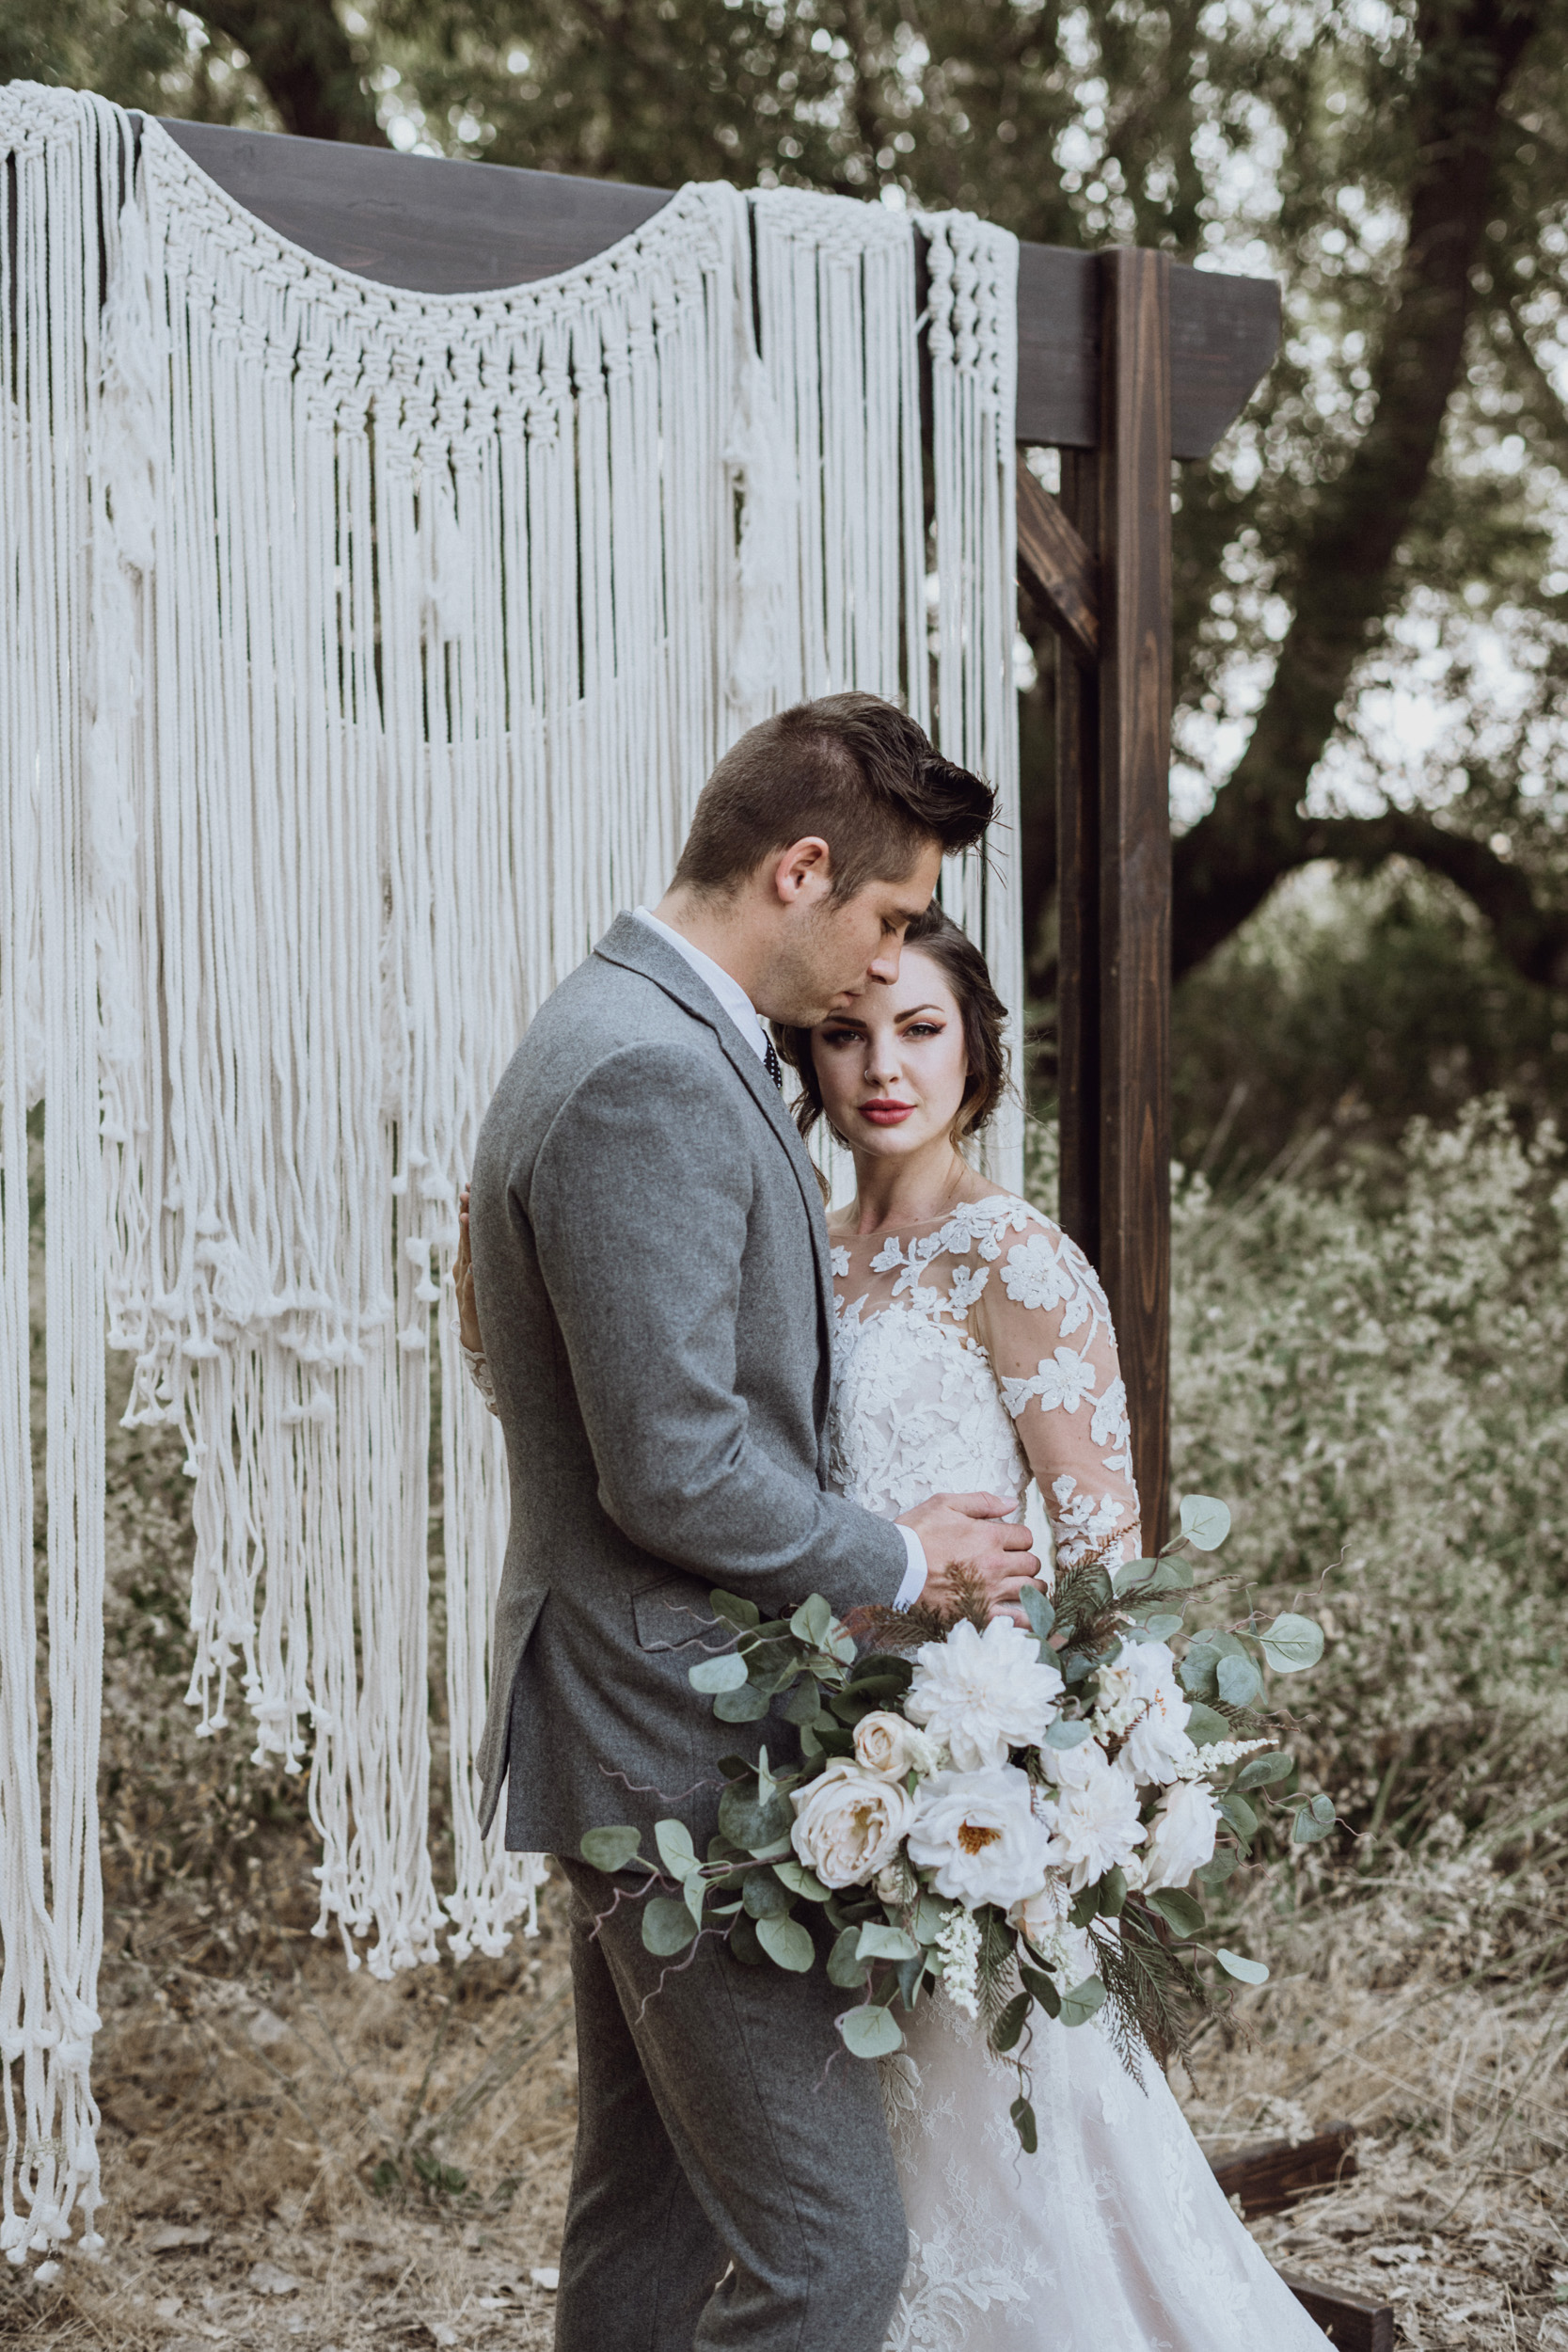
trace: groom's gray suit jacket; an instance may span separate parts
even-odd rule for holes
[[[726,1727],[687,1680],[715,1584],[749,1597],[768,1617],[820,1591],[836,1610],[895,1598],[908,1564],[898,1529],[826,1490],[824,1433],[830,1381],[832,1295],[827,1231],[813,1166],[777,1090],[722,1008],[683,959],[648,926],[626,914],[543,1007],[504,1075],[483,1121],[472,1173],[470,1213],[477,1305],[508,1456],[512,1521],[492,1646],[490,1705],[479,1760],[485,1824],[508,1779],[508,1845],[574,1856],[588,1827],[623,1820],[650,1824],[729,1752],[768,1737],[776,1756],[790,1735],[781,1723]],[[714,1820],[711,1794],[677,1808],[701,1836]]]

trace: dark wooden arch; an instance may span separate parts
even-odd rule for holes
[[[1164,1539],[1169,1489],[1169,1059],[1171,589],[1171,465],[1206,455],[1238,415],[1275,354],[1280,303],[1275,282],[1196,270],[1137,247],[1093,253],[1024,244],[1020,254],[1018,441],[1062,452],[1059,498],[1019,469],[1020,579],[1058,631],[1061,1222],[1101,1268],[1117,1326],[1148,1545]],[[309,251],[378,282],[431,293],[482,292],[546,277],[583,262],[632,230],[668,201],[668,191],[171,120],[164,126],[196,162],[251,213]]]

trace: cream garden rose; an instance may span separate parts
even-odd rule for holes
[[[934,1742],[903,1717],[881,1709],[863,1718],[853,1730],[855,1760],[865,1770],[900,1781],[911,1770],[923,1776],[937,1769],[940,1755]]]
[[[1207,1864],[1213,1856],[1219,1816],[1213,1793],[1206,1783],[1186,1780],[1167,1789],[1148,1827],[1146,1886],[1184,1888],[1196,1869]]]
[[[799,1860],[832,1890],[869,1882],[893,1857],[915,1818],[914,1803],[897,1782],[847,1758],[835,1761],[818,1777],[791,1794],[796,1815],[790,1838]]]
[[[973,1909],[987,1902],[1007,1907],[1039,1891],[1049,1862],[1049,1836],[1032,1810],[1030,1783],[1025,1773],[1012,1765],[967,1772],[946,1772],[934,1774],[920,1788],[917,1814],[907,1843],[911,1861],[932,1871],[935,1890]]]

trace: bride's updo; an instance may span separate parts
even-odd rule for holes
[[[925,954],[940,969],[958,1004],[963,1025],[967,1075],[960,1105],[950,1131],[955,1147],[988,1125],[1008,1085],[1008,1058],[1004,1038],[1007,1010],[994,989],[985,959],[967,934],[934,903],[907,928],[903,947]],[[794,1113],[803,1139],[808,1137],[826,1114],[812,1052],[812,1029],[773,1025],[778,1054],[799,1074],[801,1089]]]

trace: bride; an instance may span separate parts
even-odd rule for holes
[[[867,1509],[892,1519],[937,1493],[984,1490],[1015,1497],[1067,1566],[1093,1553],[1133,1559],[1141,1550],[1126,1406],[1106,1296],[1083,1253],[1037,1210],[984,1180],[963,1153],[1005,1093],[1004,1010],[977,948],[935,907],[909,927],[897,981],[871,989],[815,1030],[778,1032],[778,1049],[800,1079],[797,1120],[807,1137],[823,1120],[853,1156],[856,1197],[830,1219],[836,1319],[830,1438],[833,1483]],[[1141,2089],[1125,2072],[1099,2021],[1071,2029],[1037,2017],[1031,2058],[1039,2153],[1022,2156],[1007,2109],[1018,2086],[1013,2069],[985,2054],[977,2026],[939,1993],[905,2021],[907,2050],[884,2068],[890,2123],[910,2233],[910,2263],[885,2352],[1323,2352],[1327,2343],[1231,2212],[1159,2068],[1146,2057]],[[483,1388],[464,1221],[457,1282],[466,1347]]]

